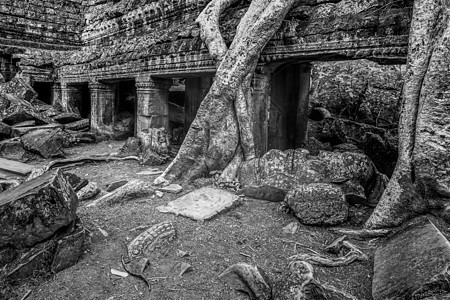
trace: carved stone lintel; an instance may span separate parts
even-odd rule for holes
[[[136,77],[136,87],[138,91],[144,91],[148,90],[149,91],[154,90],[167,91],[167,93],[170,87],[171,87],[173,83],[171,79],[154,78],[150,76],[146,75],[142,75],[144,76],[140,76]]]

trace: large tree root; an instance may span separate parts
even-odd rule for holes
[[[130,181],[124,185],[109,193],[108,193],[88,204],[87,207],[90,207],[104,205],[111,205],[121,203],[137,198],[154,194],[155,190],[151,183],[146,182],[148,181],[134,179]]]
[[[392,232],[391,230],[387,229],[357,229],[357,230],[342,228],[332,228],[331,230],[334,232],[345,235],[350,236],[354,238],[363,240],[366,239],[371,239],[376,238],[383,237],[387,235]]]
[[[336,240],[324,249],[330,253],[336,254],[340,257],[328,257],[318,254],[299,254],[292,256],[287,259],[292,260],[299,260],[308,262],[315,265],[326,267],[331,267],[346,266],[356,261],[364,261],[368,260],[367,255],[350,242],[343,240],[347,237],[344,236]]]

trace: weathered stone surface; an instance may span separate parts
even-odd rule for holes
[[[449,293],[448,286],[444,284],[445,280],[439,284],[440,276],[447,272],[450,261],[450,244],[438,229],[429,221],[425,221],[408,227],[398,232],[391,237],[380,247],[376,250],[374,261],[374,273],[372,289],[372,295],[375,300],[406,299],[422,299],[444,292]]]
[[[56,243],[56,247],[55,251],[53,255],[53,259],[50,268],[50,272],[58,272],[74,265],[77,263],[83,252],[85,239],[86,231],[81,222],[80,219],[77,219],[70,232],[66,234],[60,239]]]
[[[278,150],[271,150],[262,157],[254,159],[244,162],[239,172],[238,176],[240,183],[244,186],[259,186],[266,185],[273,186],[288,191],[302,185],[309,183],[331,183],[335,182],[340,183],[340,187],[344,193],[350,193],[369,198],[371,203],[376,203],[380,194],[384,187],[381,185],[375,185],[376,189],[373,188],[375,182],[384,182],[385,176],[378,172],[369,158],[364,154],[348,152],[332,152],[320,151],[318,156],[309,155],[308,151],[304,149],[282,151]]]
[[[73,173],[67,172],[63,173],[63,174],[65,178],[72,187],[72,190],[73,188],[74,192],[77,192],[88,184],[89,182],[88,180],[77,175]]]
[[[4,113],[3,119],[2,121],[8,125],[12,125],[26,121],[35,120],[37,125],[51,124],[56,122],[51,119],[37,112],[34,108],[23,105],[13,105],[6,109]]]
[[[88,119],[81,119],[81,120],[70,123],[64,125],[64,129],[68,130],[77,131],[88,130],[90,125],[90,120]]]
[[[293,210],[294,214],[302,223],[310,225],[335,225],[344,222],[348,216],[348,204],[340,187],[336,185],[323,183],[312,183],[308,184],[300,185],[286,194],[285,203]]]
[[[94,197],[99,194],[101,190],[100,189],[98,186],[98,184],[94,182],[90,182],[76,193],[79,200],[80,201],[84,201],[92,199]]]
[[[25,149],[39,154],[46,158],[51,157],[56,154],[59,154],[64,142],[61,129],[51,130],[53,129],[42,129],[38,130],[32,131],[22,136],[21,139]]]
[[[212,218],[219,213],[236,205],[239,198],[235,195],[227,191],[208,187],[205,187],[186,194],[175,200],[168,203],[167,206],[161,206],[157,208],[160,212],[169,213],[174,213],[178,215],[182,215],[195,220],[207,220]]]
[[[50,125],[45,125],[26,127],[21,127],[13,126],[11,129],[11,136],[14,137],[20,137],[31,131],[42,129],[51,129],[62,128],[62,125],[58,124],[48,124]]]
[[[52,119],[56,121],[61,124],[66,124],[75,122],[80,120],[81,118],[80,114],[68,112],[66,113],[61,113],[52,117]]]
[[[63,171],[55,170],[44,174],[7,191],[0,194],[0,248],[8,246],[13,246],[17,248],[29,247],[44,240],[52,235],[60,228],[69,224],[75,220],[78,200],[72,188],[63,175]]]
[[[167,162],[167,161],[169,157],[167,156],[163,156],[158,154],[154,151],[151,149],[146,149],[142,155],[142,162],[144,165],[151,166],[161,165]]]
[[[2,158],[20,161],[26,161],[30,158],[34,156],[35,155],[25,150],[21,141],[17,138],[12,138],[14,139],[9,139],[1,141],[0,142],[0,155]]]
[[[13,78],[13,79],[6,83],[0,85],[0,92],[11,94],[19,98],[29,101],[37,97],[37,92],[22,78],[17,76]]]
[[[124,145],[120,148],[119,152],[119,156],[131,156],[129,155],[135,156],[139,156],[141,151],[141,143],[139,139],[134,137],[129,137]]]

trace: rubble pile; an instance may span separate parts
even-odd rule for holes
[[[66,113],[62,108],[55,105],[49,105],[37,99],[37,94],[33,89],[23,78],[17,76],[10,81],[0,84],[0,156],[11,159],[25,161],[37,154],[45,158],[62,155],[62,148],[72,146],[80,142],[95,142],[95,135],[86,131],[90,128],[89,119],[84,119],[76,112]]]

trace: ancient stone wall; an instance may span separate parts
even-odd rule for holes
[[[81,7],[81,0],[8,0],[3,0],[0,4],[0,45],[60,50],[78,48],[81,44],[80,32],[84,22],[84,19]]]

